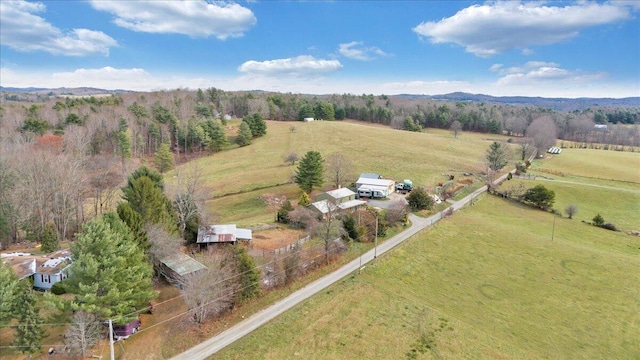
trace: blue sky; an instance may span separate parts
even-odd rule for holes
[[[225,90],[261,90],[300,93],[442,94],[457,91],[488,94],[558,97],[627,97],[640,95],[640,1],[538,1],[534,2],[506,1],[255,1],[226,2],[198,0],[176,1],[17,1],[1,0],[0,8],[0,85],[8,87],[90,87],[146,91],[163,89],[216,87]]]

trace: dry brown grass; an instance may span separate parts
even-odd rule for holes
[[[305,236],[304,231],[282,228],[278,227],[278,228],[254,232],[253,235],[252,244],[254,249],[265,250],[273,250],[281,248],[294,243],[300,238]]]

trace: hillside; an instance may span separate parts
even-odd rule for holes
[[[616,98],[553,98],[518,96],[494,96],[482,94],[474,94],[459,92],[436,95],[408,94],[399,94],[389,95],[390,99],[433,100],[438,101],[482,103],[512,105],[522,105],[569,112],[577,110],[582,110],[598,108],[631,108],[640,107],[640,97]],[[27,88],[5,87],[0,86],[0,93],[4,97],[10,97],[12,93],[24,96],[28,95],[65,96],[71,95],[80,96],[127,93],[132,91],[122,89],[110,90],[86,87],[80,88],[41,88],[33,87]],[[260,90],[246,91],[246,93],[261,94],[270,94]],[[314,94],[302,94],[309,97],[318,96]]]

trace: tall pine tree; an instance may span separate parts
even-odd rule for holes
[[[78,241],[71,246],[74,261],[71,265],[70,276],[67,281],[70,294],[75,294],[75,308],[95,314],[101,319],[115,319],[116,323],[126,323],[132,319],[125,317],[145,307],[150,299],[154,296],[151,279],[152,275],[152,268],[147,262],[143,251],[133,240],[128,228],[114,213],[108,213],[99,218],[95,219],[85,224],[82,231],[78,236]]]
[[[320,153],[316,151],[308,151],[300,161],[295,176],[295,181],[304,192],[309,193],[316,187],[320,187],[323,182],[323,172],[324,170],[323,165],[324,161]]]
[[[240,125],[238,134],[236,138],[236,143],[241,146],[245,146],[251,144],[252,134],[250,127],[244,120]]]
[[[32,354],[35,354],[41,351],[41,341],[46,334],[42,328],[42,321],[36,303],[35,296],[33,290],[25,287],[23,288],[18,296],[19,311],[16,311],[18,324],[15,331],[15,337],[12,346],[15,346],[17,351],[22,354],[28,354],[29,360]]]
[[[58,240],[58,236],[57,232],[53,223],[49,223],[45,226],[41,240],[41,250],[46,253],[54,252],[54,251],[58,250],[59,246]]]
[[[162,143],[159,148],[154,155],[154,164],[155,166],[161,174],[174,168],[174,159],[173,154],[168,143]]]

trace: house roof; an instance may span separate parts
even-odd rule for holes
[[[250,229],[243,229],[237,228],[235,224],[226,224],[222,225],[217,225],[201,226],[199,229],[196,243],[228,242],[235,242],[237,239],[252,240],[252,233]]]
[[[335,199],[341,199],[347,197],[354,196],[355,194],[354,192],[347,188],[337,188],[339,189],[330,190],[325,193]]]
[[[163,264],[176,273],[181,276],[184,276],[198,271],[206,268],[206,266],[194,259],[185,254],[181,253],[177,253],[161,260]]]
[[[361,173],[360,176],[360,178],[377,179],[381,179],[381,175],[380,175],[376,173]]]
[[[47,274],[53,274],[57,273],[61,271],[68,266],[71,260],[71,255],[70,251],[66,250],[61,250],[56,252],[46,255],[39,259],[37,259],[37,264],[36,273]]]
[[[23,279],[36,273],[41,274],[55,274],[65,269],[71,261],[71,254],[69,250],[61,250],[45,255],[34,255],[27,253],[8,253],[0,254],[2,261],[12,267],[14,272],[19,279]]]
[[[250,240],[252,239],[252,230],[250,229],[237,228],[236,231],[236,237],[237,239]]]
[[[360,200],[350,200],[343,203],[339,204],[339,207],[342,209],[348,209],[362,205],[366,204],[366,201]]]
[[[384,186],[384,187],[395,186],[395,182],[393,180],[387,179],[382,179],[362,178],[362,177],[357,180],[357,184],[363,185]]]
[[[344,210],[355,207],[361,205],[366,204],[366,201],[358,200],[350,200],[336,205],[330,202],[325,199],[311,204],[314,207],[323,214],[327,214],[331,208],[332,212],[338,209]]]

